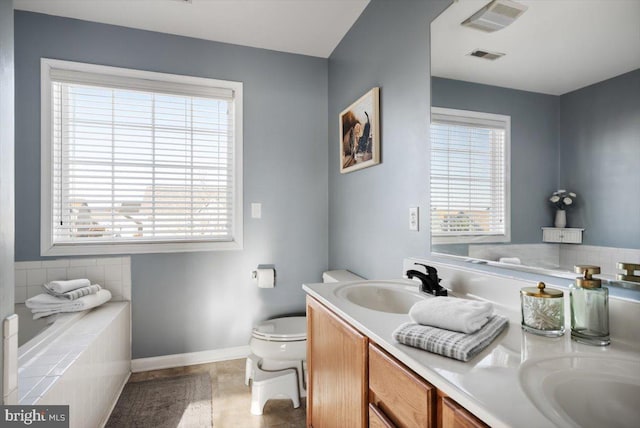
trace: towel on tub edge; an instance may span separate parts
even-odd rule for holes
[[[406,323],[397,328],[391,336],[400,343],[458,360],[466,362],[484,350],[508,325],[508,319],[500,315],[493,315],[481,329],[471,334],[467,334],[414,323]]]
[[[105,289],[101,289],[97,293],[81,297],[75,300],[69,300],[45,294],[41,294],[28,299],[24,304],[32,311],[34,320],[36,319],[63,312],[77,312],[93,308],[102,305],[111,299],[111,293]]]
[[[44,287],[48,294],[57,297],[63,298],[67,300],[75,300],[81,297],[88,295],[97,293],[102,287],[97,284],[87,286],[63,293],[58,293],[53,290],[49,288],[48,284],[45,284]]]
[[[86,287],[91,285],[90,279],[74,279],[72,280],[60,280],[52,281],[45,285],[45,288],[52,291],[56,293],[65,293],[79,288]]]

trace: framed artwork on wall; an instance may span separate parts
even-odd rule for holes
[[[340,113],[340,173],[346,173],[375,165],[380,163],[380,148],[379,87],[374,87],[364,95]]]

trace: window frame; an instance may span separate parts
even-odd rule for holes
[[[431,231],[431,245],[450,244],[502,243],[511,242],[511,189],[510,185],[511,177],[511,116],[505,115],[467,110],[438,107],[431,107],[430,118],[430,131],[434,121],[434,115],[444,115],[456,118],[460,118],[459,122],[464,123],[464,119],[468,119],[468,123],[475,120],[479,124],[484,121],[487,122],[499,122],[504,124],[505,133],[504,152],[504,234],[467,235],[461,234],[457,235],[437,236]],[[430,151],[430,171],[429,224],[431,229],[431,185],[432,175],[431,166],[432,156]]]
[[[41,164],[40,255],[45,256],[95,255],[149,253],[243,250],[243,83],[239,82],[115,67],[51,59],[41,57]],[[53,135],[52,80],[50,72],[54,69],[76,72],[93,73],[104,76],[107,83],[110,78],[126,78],[150,81],[158,88],[165,86],[174,92],[178,85],[190,85],[214,89],[218,88],[231,89],[234,93],[233,107],[234,111],[233,178],[233,209],[231,241],[190,241],[180,240],[160,242],[149,242],[69,243],[55,243],[53,225],[53,200],[54,190],[52,161]]]

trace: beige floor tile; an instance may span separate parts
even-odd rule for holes
[[[270,400],[265,406],[262,416],[255,416],[250,413],[251,393],[250,387],[244,385],[245,359],[240,359],[206,364],[136,373],[131,374],[129,382],[136,382],[206,372],[210,374],[212,387],[212,401],[213,427],[218,428],[302,428],[306,426],[306,414],[305,399],[301,400],[301,406],[297,409],[293,408],[291,400]]]

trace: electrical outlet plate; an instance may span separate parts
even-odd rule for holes
[[[418,231],[419,229],[419,211],[418,207],[410,207],[409,210],[409,230],[412,231]]]

